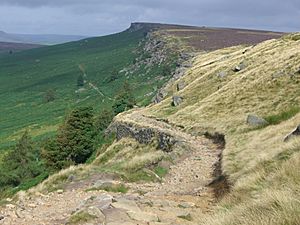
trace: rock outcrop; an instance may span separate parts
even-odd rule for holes
[[[300,136],[300,125],[298,125],[298,127],[284,138],[284,142],[286,142],[290,140],[292,138],[298,136]]]
[[[269,123],[266,120],[258,116],[254,115],[248,115],[247,119],[247,123],[250,125],[255,126],[261,126],[266,125]]]
[[[180,96],[173,96],[172,99],[172,105],[176,107],[177,106],[178,106],[183,102],[183,98]]]

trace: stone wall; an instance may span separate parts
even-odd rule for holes
[[[123,122],[113,122],[107,130],[107,133],[110,134],[114,133],[116,136],[117,140],[120,140],[127,137],[135,139],[137,141],[142,144],[149,144],[153,141],[157,141],[158,145],[157,148],[162,150],[166,152],[171,152],[176,144],[183,141],[179,139],[181,138],[177,138],[166,132],[157,129],[141,127],[127,123]]]

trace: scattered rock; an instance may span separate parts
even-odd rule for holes
[[[255,126],[261,126],[266,125],[269,123],[264,119],[255,115],[248,115],[247,119],[247,123],[250,125]]]
[[[177,141],[174,138],[174,137],[165,133],[160,133],[159,135],[159,139],[158,148],[163,150],[167,152],[168,152],[172,151],[172,147],[176,144]]]
[[[179,96],[173,96],[172,99],[172,105],[176,107],[177,106],[178,106],[183,102],[183,98]]]
[[[222,71],[220,72],[216,75],[220,78],[225,78],[227,76],[227,72],[226,71]]]
[[[195,207],[195,203],[189,202],[183,202],[178,205],[180,208],[191,208]]]
[[[159,90],[157,94],[156,94],[152,100],[153,103],[160,103],[167,95],[167,93],[165,89],[160,89],[162,90]]]
[[[137,205],[135,201],[124,199],[118,199],[118,201],[111,204],[114,208],[123,209],[127,211],[130,211],[141,212],[141,210]]]
[[[143,212],[128,211],[130,212],[127,212],[128,216],[132,219],[138,221],[142,221],[147,223],[154,222],[159,222],[159,219],[157,215],[155,214]]]
[[[187,53],[180,53],[180,58],[184,60],[185,61],[189,60],[191,57],[191,55]]]
[[[28,204],[28,207],[32,208],[36,208],[37,206],[36,205],[31,203],[32,204]]]
[[[179,65],[180,67],[176,69],[173,75],[173,79],[176,80],[177,80],[185,75],[185,73],[187,69],[183,67],[181,66],[183,65]]]
[[[181,65],[186,68],[190,68],[194,65],[192,63],[186,62]]]
[[[86,210],[88,214],[89,214],[95,217],[99,220],[99,219],[104,222],[105,220],[105,216],[101,211],[101,210],[96,207],[90,206],[92,207],[90,207]]]
[[[113,197],[111,195],[105,194],[101,194],[99,197],[98,195],[94,201],[95,202],[95,206],[99,208],[101,210],[102,210],[110,208],[113,201]]]
[[[234,72],[238,72],[246,68],[246,64],[242,62],[243,63],[241,63],[234,68],[233,70]]]
[[[75,175],[71,175],[73,174],[69,175],[68,179],[66,179],[70,182],[73,182],[75,179]]]
[[[272,79],[280,78],[281,77],[285,76],[285,75],[284,71],[278,71],[273,74],[272,75]]]
[[[180,91],[184,89],[186,85],[184,81],[179,81],[177,84],[177,91]]]
[[[298,127],[284,138],[284,142],[285,142],[289,141],[292,137],[299,136],[300,134],[300,125],[298,125]]]
[[[99,189],[105,189],[113,187],[115,184],[115,182],[110,180],[108,181],[102,180],[97,181],[95,184],[94,184],[92,188]]]
[[[13,209],[17,207],[16,206],[12,204],[8,204],[5,206],[9,209]]]
[[[177,214],[178,219],[179,218],[190,221],[192,220],[191,214],[188,212],[183,212],[183,211]]]
[[[57,191],[58,194],[63,194],[64,190],[60,189],[58,190]]]

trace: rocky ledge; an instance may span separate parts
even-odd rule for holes
[[[125,122],[115,121],[110,126],[107,131],[108,134],[116,134],[117,141],[127,137],[132,138],[139,142],[141,144],[149,144],[155,140],[158,144],[157,148],[162,150],[166,152],[171,152],[175,146],[185,141],[182,138],[174,136],[166,131],[154,128],[152,128],[142,127],[137,124],[133,124]]]

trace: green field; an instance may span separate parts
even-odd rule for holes
[[[27,128],[36,141],[55,133],[58,126],[68,111],[77,106],[92,105],[97,113],[105,108],[110,108],[126,79],[129,82],[139,105],[143,105],[149,102],[153,94],[145,95],[153,92],[169,78],[158,79],[164,68],[154,64],[149,70],[142,66],[132,74],[120,73],[117,72],[133,64],[136,58],[143,54],[139,43],[143,43],[146,29],[133,32],[128,31],[103,37],[92,38],[60,45],[29,50],[17,53],[0,55],[0,151],[3,152],[11,147],[23,132]],[[77,79],[80,74],[86,74],[84,88],[78,92]],[[56,99],[48,103],[44,100],[46,92],[50,89],[54,90]],[[112,81],[109,80],[113,73],[117,75],[117,79]],[[90,86],[89,82],[93,84],[98,90]]]

